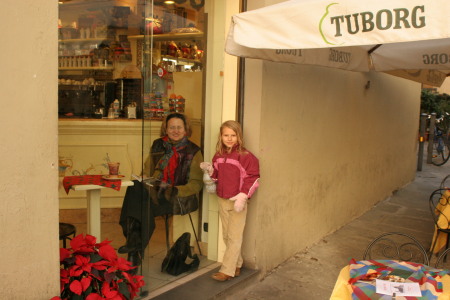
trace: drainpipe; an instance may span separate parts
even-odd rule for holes
[[[436,113],[431,113],[430,123],[429,126],[428,139],[427,158],[427,163],[430,164],[432,163],[433,146],[434,136],[435,127],[436,117]]]
[[[243,122],[244,110],[244,100],[245,84],[244,80],[245,76],[245,58],[238,57],[238,64],[237,91],[236,112],[237,116],[236,117],[237,121],[241,124],[242,128],[244,126]],[[247,9],[247,0],[241,0],[240,5],[240,12],[245,12]]]
[[[417,171],[422,171],[423,160],[424,150],[425,136],[426,130],[426,126],[427,114],[423,113],[420,116],[420,122],[419,139],[419,143],[418,160]]]

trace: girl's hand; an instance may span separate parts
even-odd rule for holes
[[[200,163],[200,168],[205,171],[207,171],[210,176],[212,175],[214,170],[212,165],[210,164],[212,163],[207,162],[204,162]]]
[[[235,196],[230,198],[229,200],[234,201],[235,201],[234,205],[234,209],[236,212],[240,212],[243,211],[244,208],[247,200],[248,200],[248,196],[244,193],[240,193]]]

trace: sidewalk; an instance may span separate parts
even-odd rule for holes
[[[422,171],[416,173],[415,180],[385,200],[376,205],[362,216],[354,220],[335,232],[323,238],[320,242],[297,254],[274,270],[261,281],[247,287],[243,285],[242,290],[220,299],[258,300],[275,299],[287,299],[324,300],[329,298],[341,268],[348,264],[350,258],[361,259],[366,247],[372,239],[384,232],[395,231],[406,233],[415,236],[428,250],[431,243],[434,226],[428,206],[428,198],[432,191],[438,188],[442,179],[450,173],[450,162],[440,167],[424,163]],[[434,256],[430,264],[435,262]]]

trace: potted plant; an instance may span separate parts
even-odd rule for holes
[[[61,268],[60,273],[61,297],[54,297],[50,300],[64,300],[68,299],[73,300],[83,299],[90,300],[104,299],[121,300],[125,299],[130,300],[134,298],[141,287],[144,285],[143,276],[134,275],[129,271],[135,268],[125,259],[117,256],[116,252],[113,247],[109,245],[111,241],[106,240],[100,243],[96,243],[96,237],[89,235],[84,236],[81,234],[71,240],[69,249],[63,248],[60,249],[60,258]]]

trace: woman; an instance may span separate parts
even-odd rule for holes
[[[198,195],[203,185],[202,179],[203,173],[199,166],[203,159],[200,148],[188,139],[191,135],[191,130],[187,118],[181,113],[172,113],[167,116],[161,126],[161,137],[153,142],[149,157],[145,163],[143,175],[147,184],[143,184],[138,181],[134,181],[135,185],[127,188],[120,219],[120,224],[127,239],[126,245],[119,248],[118,253],[128,253],[128,260],[136,266],[140,265],[144,250],[149,241],[155,227],[154,217],[165,215],[183,215],[197,210],[199,204]]]

